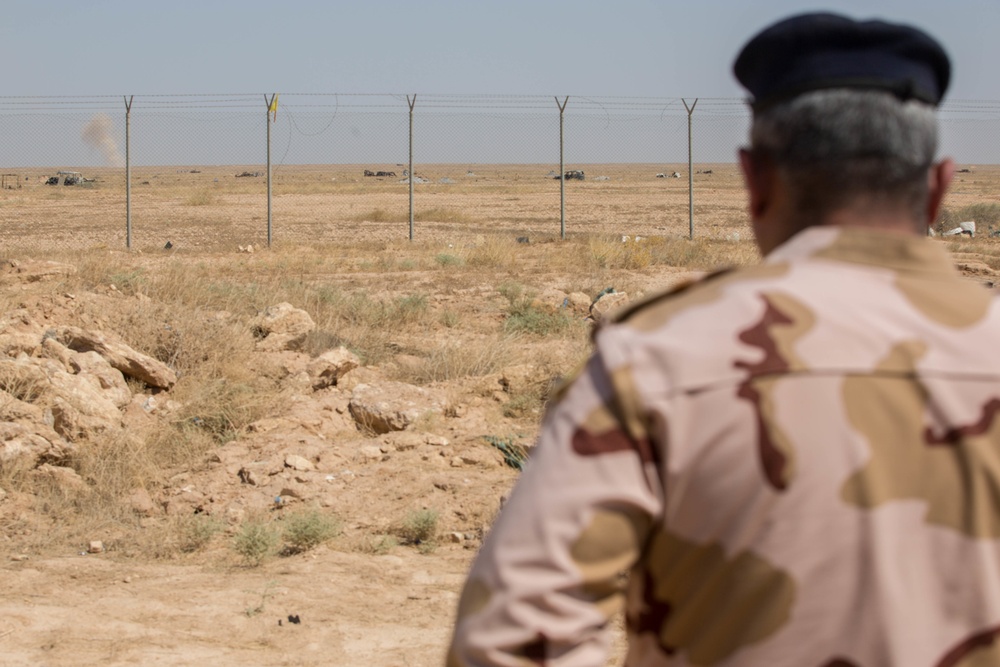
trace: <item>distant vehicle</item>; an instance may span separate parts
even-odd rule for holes
[[[564,175],[565,180],[585,180],[585,176],[584,171],[580,170],[567,170]],[[552,177],[558,181],[561,177],[557,174]]]
[[[49,177],[44,184],[49,185],[57,185],[61,184],[66,186],[79,185],[89,181],[89,179],[85,179],[80,172],[70,171],[58,171],[56,176]]]

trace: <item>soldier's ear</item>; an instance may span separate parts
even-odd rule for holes
[[[955,171],[954,161],[950,158],[946,158],[931,166],[928,172],[927,226],[932,225],[937,217],[944,197],[953,179]]]
[[[741,148],[739,152],[740,165],[748,195],[748,207],[751,218],[756,220],[764,216],[771,202],[774,173],[773,165],[769,160],[750,149]]]

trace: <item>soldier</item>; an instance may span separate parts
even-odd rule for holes
[[[740,152],[753,228],[765,260],[758,266],[722,273],[630,308],[596,333],[593,356],[546,413],[535,452],[471,569],[462,595],[448,665],[601,666],[609,655],[608,621],[624,606],[629,644],[626,665],[917,666],[1000,664],[1000,304],[987,290],[959,276],[940,242],[925,238],[954,171],[951,160],[936,161],[936,107],[948,86],[951,65],[938,42],[912,27],[811,13],[777,23],[750,40],[735,61],[735,75],[752,95],[751,147]]]

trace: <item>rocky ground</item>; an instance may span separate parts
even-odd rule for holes
[[[539,411],[522,397],[542,398],[558,377],[523,357],[494,371],[443,382],[406,382],[404,368],[429,363],[404,341],[388,362],[370,365],[342,344],[311,352],[303,349],[318,329],[309,311],[279,301],[247,321],[220,310],[202,313],[215,336],[244,336],[253,342],[241,364],[274,385],[280,404],[214,444],[158,468],[166,477],[119,479],[86,461],[84,449],[108,442],[115,457],[135,456],[139,441],[165,447],[164,437],[207,428],[215,417],[176,393],[178,374],[160,350],[137,349],[115,331],[125,316],[150,298],[101,284],[74,293],[58,288],[76,270],[72,265],[37,261],[6,261],[0,269],[0,288],[9,307],[0,317],[0,641],[2,665],[178,665],[441,665],[458,594],[468,564],[517,474],[517,456],[531,447]],[[232,551],[233,536],[251,520],[280,525],[283,517],[309,507],[339,520],[336,537],[300,553],[270,554],[256,566]],[[565,309],[580,323],[629,299],[616,293],[591,313],[592,295],[553,289],[535,296],[539,311]],[[432,539],[406,544],[399,527],[413,512],[432,512],[437,518]],[[991,288],[997,274],[986,257],[964,250],[955,256],[963,273]],[[651,267],[642,281],[661,288],[692,276],[674,267]],[[481,285],[443,298],[473,304],[493,288]],[[190,528],[201,519],[214,528],[197,541]],[[100,492],[102,483],[119,489],[114,499]],[[567,356],[586,352],[576,341]]]

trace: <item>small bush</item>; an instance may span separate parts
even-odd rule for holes
[[[431,551],[436,545],[438,526],[439,514],[436,510],[426,509],[425,510],[411,511],[395,528],[392,533],[404,544],[416,546],[422,551]]]
[[[509,310],[503,327],[507,333],[527,333],[542,336],[552,335],[565,331],[573,324],[573,320],[565,313],[561,311],[550,313],[534,307],[529,300],[525,299],[513,305]]]
[[[471,266],[490,268],[505,268],[513,266],[518,253],[518,247],[513,239],[501,237],[487,237],[484,242],[471,249],[466,258],[466,263]]]
[[[648,243],[629,240],[624,242],[619,238],[599,238],[591,239],[588,247],[591,263],[597,267],[607,269],[625,269],[632,270],[645,268],[651,265],[654,261],[653,253]]]
[[[460,266],[465,263],[462,258],[458,256],[445,253],[440,253],[435,256],[435,262],[442,267],[455,266]]]
[[[525,286],[519,283],[509,281],[505,281],[499,285],[497,289],[500,295],[506,299],[511,306],[520,301],[521,301],[526,291]]]
[[[507,465],[518,470],[522,470],[527,460],[528,456],[526,449],[511,437],[503,438],[495,436],[483,436],[486,441],[501,452]]]
[[[420,322],[428,312],[428,301],[426,296],[422,295],[411,295],[397,299],[395,303],[389,306],[391,319],[401,324],[408,324]]]
[[[178,545],[180,550],[185,553],[191,553],[201,550],[207,546],[216,534],[222,531],[223,527],[222,523],[217,519],[207,515],[202,514],[198,515],[192,515],[181,520],[178,525]]]
[[[209,190],[203,190],[191,194],[187,199],[185,203],[189,206],[201,206],[213,204],[216,199],[214,194]]]
[[[255,519],[243,523],[233,539],[233,549],[242,559],[245,565],[252,567],[256,567],[274,553],[279,541],[279,536],[277,530],[267,522]]]
[[[139,268],[128,272],[111,274],[109,281],[113,285],[123,294],[132,295],[142,293],[149,283],[148,277],[143,269]]]
[[[315,509],[297,511],[286,516],[283,535],[286,545],[285,554],[293,554],[305,552],[339,535],[341,531],[341,522],[335,517]]]
[[[398,379],[419,384],[448,381],[468,377],[480,377],[500,370],[509,360],[517,344],[513,337],[509,337],[480,344],[472,343],[459,344],[454,342],[437,343],[427,355],[421,365],[400,372]]]
[[[573,320],[565,312],[561,311],[551,313],[535,307],[533,295],[529,292],[525,286],[515,282],[505,282],[498,286],[497,290],[508,302],[507,316],[504,325],[505,332],[512,334],[526,333],[545,336],[561,332],[572,326]]]

